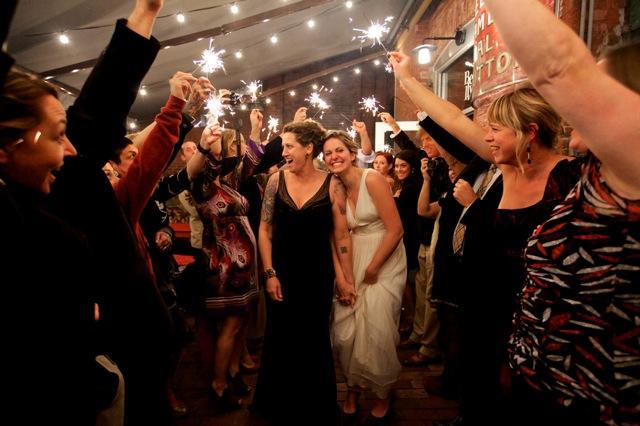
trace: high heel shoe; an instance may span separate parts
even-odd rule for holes
[[[212,402],[218,406],[224,411],[230,411],[237,410],[242,408],[242,400],[233,395],[233,393],[231,390],[231,386],[227,386],[220,396],[214,387],[210,387],[210,395]]]
[[[228,376],[228,381],[229,385],[232,389],[233,393],[239,396],[244,397],[248,396],[253,388],[249,385],[245,383],[242,379],[238,373],[234,377]]]

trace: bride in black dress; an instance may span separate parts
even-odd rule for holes
[[[313,159],[319,154],[325,131],[317,122],[309,121],[289,123],[283,130],[283,156],[286,162],[285,170],[271,176],[265,191],[259,235],[259,247],[266,277],[267,303],[267,318],[265,341],[253,408],[276,424],[292,424],[298,419],[311,417],[316,424],[333,425],[337,420],[336,382],[329,328],[336,270],[345,275],[337,292],[341,301],[351,305],[355,300],[351,261],[351,243],[346,220],[346,192],[338,179],[314,167]],[[308,394],[314,394],[319,396],[311,399]],[[334,261],[340,264],[334,269]]]

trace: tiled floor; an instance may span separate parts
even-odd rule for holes
[[[251,425],[260,426],[268,424],[254,416],[246,408],[230,413],[218,413],[210,404],[208,394],[209,381],[203,367],[196,344],[192,343],[185,351],[176,376],[178,393],[190,409],[189,413],[185,416],[176,420],[177,426],[229,426],[233,425],[242,426]],[[431,426],[433,420],[450,418],[456,415],[457,409],[457,403],[434,395],[427,395],[422,385],[422,378],[426,375],[437,376],[442,369],[442,365],[431,365],[427,367],[410,368],[404,367],[399,380],[393,388],[396,396],[394,405],[395,411],[390,424],[396,426]],[[370,394],[361,399],[359,422],[363,422],[372,403]],[[339,368],[337,369],[339,399],[343,399],[346,391],[344,380]],[[248,384],[254,385],[256,380],[256,374],[243,376]],[[402,359],[408,356],[411,352],[401,349],[398,356]],[[300,424],[312,424],[311,417],[309,421]]]

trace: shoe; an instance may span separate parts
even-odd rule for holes
[[[397,345],[398,350],[399,349],[406,349],[417,350],[420,348],[421,344],[417,342],[415,342],[409,339],[407,339],[402,341]]]
[[[347,413],[343,411],[343,406],[340,407],[340,411],[342,423],[344,426],[351,425],[355,425],[359,416],[359,410],[360,408],[359,403],[360,393],[356,391],[356,398],[355,407],[356,405],[355,411],[351,413]]]
[[[433,426],[462,426],[464,425],[463,418],[460,414],[452,419],[440,420],[434,420],[433,422]]]
[[[170,406],[172,411],[175,416],[183,416],[188,413],[188,409],[184,403],[180,400],[176,396],[172,389],[169,389],[168,394],[168,398]]]
[[[245,364],[241,362],[240,365],[240,372],[244,374],[253,374],[260,370],[260,365],[259,361],[253,361],[253,362],[252,366],[246,366]]]
[[[440,362],[441,361],[440,357],[434,356],[429,356],[418,352],[403,360],[402,362],[403,366],[412,367],[424,366],[428,364]]]
[[[227,386],[221,396],[212,386],[210,389],[210,395],[212,402],[224,411],[232,411],[237,410],[242,408],[242,400],[234,396],[231,390],[231,386]]]
[[[242,379],[238,373],[236,376],[232,377],[229,374],[228,379],[229,386],[234,394],[239,396],[244,397],[248,396],[253,388],[249,385],[245,383]]]

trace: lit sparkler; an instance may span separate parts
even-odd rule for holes
[[[308,98],[304,99],[309,102],[311,106],[312,106],[318,109],[320,113],[320,119],[322,119],[325,111],[331,107],[325,100],[321,98],[320,93],[323,91],[329,91],[323,86],[316,92],[312,92]]]
[[[267,127],[269,131],[267,136],[267,140],[270,140],[270,137],[272,133],[277,133],[278,131],[279,119],[271,116],[269,116],[269,121],[268,119]]]
[[[206,125],[209,126],[219,121],[219,117],[225,114],[227,110],[231,115],[235,114],[231,106],[223,102],[223,95],[216,91],[214,92],[210,94],[205,106],[206,112],[205,116],[206,120]]]
[[[351,138],[351,139],[355,141],[357,133],[356,129],[352,126],[346,130],[346,132]]]
[[[377,22],[371,22],[371,24],[366,30],[364,29],[353,28],[353,30],[362,33],[361,35],[354,36],[352,40],[359,39],[362,45],[369,40],[373,41],[371,47],[374,47],[377,42],[388,54],[388,52],[381,39],[384,35],[390,32],[390,27],[386,24],[391,21],[394,17],[389,16],[381,23]]]
[[[384,109],[378,100],[373,95],[367,98],[362,98],[362,100],[358,104],[362,105],[361,109],[371,113],[375,117],[379,109]]]
[[[245,81],[241,80],[241,82],[245,84],[246,88],[245,90],[246,90],[247,95],[251,97],[251,102],[256,102],[257,100],[258,92],[261,90],[262,86],[262,82],[258,80],[247,83]]]
[[[212,45],[213,40],[210,40],[209,44],[209,48],[204,50],[202,53],[201,59],[193,61],[204,73],[209,74],[221,69],[226,73],[223,61],[221,57],[226,51],[223,49],[217,52]]]

